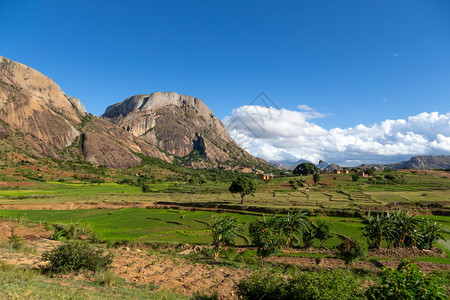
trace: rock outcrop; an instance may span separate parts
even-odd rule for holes
[[[206,168],[215,167],[235,170],[267,163],[252,156],[233,141],[223,124],[203,102],[194,97],[162,92],[130,97],[123,102],[108,107],[104,115],[100,118],[88,114],[79,99],[66,95],[56,83],[46,76],[27,66],[0,56],[0,135],[13,149],[19,149],[36,156],[44,155],[59,159],[83,159],[97,165],[104,165],[110,168],[125,168],[137,166],[142,162],[137,154],[142,154],[170,162],[176,159],[191,167],[198,168]]]
[[[37,71],[24,65],[0,56],[0,138],[7,138],[14,147],[30,152],[34,151],[57,159],[73,159],[77,157],[81,157],[94,164],[104,165],[111,168],[125,168],[139,165],[142,161],[133,152],[140,153],[167,161],[172,160],[155,147],[139,139],[108,122],[87,113],[85,108],[78,98],[67,96],[54,81]]]
[[[23,131],[37,139],[60,149],[70,146],[81,133],[74,126],[80,123],[86,112],[82,105],[73,105],[68,96],[64,94],[57,84],[49,78],[35,70],[22,64],[0,57],[0,119],[7,124],[11,130],[19,130]]]
[[[168,153],[182,158],[188,156],[195,151],[207,160],[210,165],[218,166],[226,162],[238,160],[252,162],[258,162],[258,160],[237,145],[230,136],[222,122],[216,118],[213,113],[200,99],[171,92],[157,92],[147,95],[138,95],[130,97],[121,102],[108,107],[102,117],[107,120],[160,149]],[[192,166],[204,165],[193,162]]]

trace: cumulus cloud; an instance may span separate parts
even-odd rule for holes
[[[254,155],[272,161],[280,161],[285,160],[292,161],[304,159],[314,162],[321,160],[347,165],[357,165],[361,163],[387,163],[407,159],[411,156],[418,155],[441,155],[450,153],[450,113],[442,114],[436,112],[428,113],[424,112],[406,119],[388,120],[369,126],[361,124],[351,128],[334,128],[329,131],[315,124],[312,119],[326,117],[305,104],[298,106],[299,111],[252,105],[248,105],[233,109],[232,116],[224,117],[223,122],[236,142]]]

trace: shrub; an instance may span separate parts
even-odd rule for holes
[[[354,239],[346,239],[345,241],[338,246],[338,256],[344,260],[347,265],[351,265],[352,264],[366,255],[367,249],[366,249]]]
[[[264,299],[269,300],[286,299],[286,284],[284,280],[278,276],[272,273],[254,272],[248,279],[244,279],[240,281],[237,285],[237,292],[239,296],[243,299]]]
[[[144,193],[148,193],[152,192],[152,190],[150,186],[146,184],[145,183],[142,187],[142,192]]]
[[[54,233],[53,234],[53,239],[58,240],[63,240],[78,239],[83,236],[87,237],[92,238],[93,232],[91,228],[87,224],[73,223],[66,224],[62,223],[56,223],[51,225],[53,228]]]
[[[256,272],[247,279],[241,280],[237,285],[238,295],[244,299],[298,299],[313,300],[318,299],[322,300],[335,299],[363,299],[363,295],[358,281],[352,273],[341,269],[333,271],[305,272],[297,274],[286,280],[279,275],[259,272]]]
[[[377,286],[372,287],[367,290],[366,295],[368,299],[447,299],[444,291],[435,281],[432,277],[428,277],[423,274],[417,266],[409,262],[405,261],[398,266],[397,270],[390,268],[385,268],[379,276],[381,279],[381,284]]]
[[[286,299],[316,300],[314,299],[327,300],[338,299],[342,300],[349,299],[363,299],[363,295],[360,284],[356,277],[350,272],[340,269],[338,269],[331,272],[323,270],[318,272],[303,272],[296,276],[294,276],[289,280],[286,295]]]
[[[352,177],[352,181],[356,181],[355,182],[359,180],[360,178],[361,177],[357,174],[353,174]]]
[[[264,218],[261,220],[257,220],[249,225],[249,232],[253,243],[257,248],[257,255],[261,257],[262,259],[269,256],[281,251],[282,247],[286,244],[287,240],[283,232],[280,228],[278,224],[278,219],[274,216],[268,219]]]
[[[105,255],[102,250],[97,249],[86,243],[71,241],[60,246],[54,249],[50,252],[45,252],[42,256],[42,261],[50,261],[49,265],[45,269],[51,273],[64,273],[82,270],[98,271],[107,269],[111,265],[113,257],[112,252]]]
[[[324,220],[319,219],[316,223],[317,223],[314,230],[314,238],[316,238],[318,239],[320,243],[320,247],[323,247],[323,242],[332,237],[331,228],[331,224],[328,222]]]

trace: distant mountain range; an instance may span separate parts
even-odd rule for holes
[[[442,155],[440,156],[416,156],[411,158],[410,160],[397,163],[389,164],[363,164],[357,167],[364,168],[369,168],[373,167],[384,168],[403,169],[407,168],[412,169],[450,169],[450,155]],[[298,164],[310,161],[304,160],[300,160],[295,162],[289,161],[270,161],[271,164],[276,167],[282,169],[291,170],[295,168]],[[338,165],[334,163],[330,164],[323,162],[320,167],[323,168],[327,168],[332,170],[342,168]]]
[[[410,160],[397,163],[381,165],[374,164],[368,165],[361,165],[367,167],[373,167],[371,166],[380,167],[390,168],[397,169],[406,169],[404,168],[413,169],[443,169],[445,170],[450,169],[450,155],[443,155],[439,156],[419,156],[411,157]]]

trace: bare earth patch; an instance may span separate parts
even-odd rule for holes
[[[114,249],[115,257],[112,267],[113,272],[128,281],[144,284],[152,283],[158,285],[161,289],[174,291],[186,295],[191,296],[196,293],[212,295],[211,294],[217,293],[220,299],[233,299],[237,297],[234,288],[236,282],[243,278],[247,277],[251,274],[250,270],[237,269],[216,265],[209,265],[197,263],[193,263],[184,259],[162,257],[144,254],[140,249],[132,250]]]

